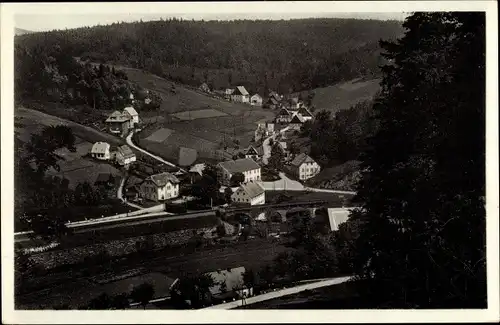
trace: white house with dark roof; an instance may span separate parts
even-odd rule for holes
[[[249,97],[250,97],[248,92],[244,86],[237,86],[234,90],[234,91],[231,95],[231,100],[235,102],[248,103],[250,99]]]
[[[94,143],[91,149],[90,155],[94,158],[101,160],[109,160],[111,157],[110,149],[110,145],[108,143],[104,142],[98,142]]]
[[[130,106],[124,108],[124,114],[125,112],[128,113],[131,117],[131,126],[132,126],[139,123],[139,115],[137,111],[136,111],[134,107]]]
[[[250,182],[240,185],[238,189],[231,195],[231,198],[234,203],[254,205],[260,205],[265,204],[265,189],[261,186],[259,182],[254,181],[250,181]]]
[[[230,186],[230,181],[232,176],[237,173],[242,173],[245,178],[244,183],[252,181],[261,181],[261,168],[253,159],[247,158],[232,160],[219,163],[218,165],[218,176],[221,183],[226,186]]]
[[[154,201],[159,201],[171,199],[179,196],[179,179],[172,174],[167,172],[163,172],[158,174],[152,175],[147,178],[140,184],[139,189],[139,196],[146,199]]]
[[[105,121],[105,122],[108,126],[111,133],[117,133],[121,134],[125,133],[132,127],[133,127],[132,117],[131,116],[128,112],[124,111],[122,112],[118,111],[114,111]]]
[[[301,180],[306,180],[315,176],[320,172],[321,168],[314,160],[305,153],[301,153],[294,158],[291,163],[291,172]]]
[[[263,154],[263,150],[261,146],[260,146],[256,148],[252,146],[249,146],[244,152],[245,158],[250,158],[256,161],[260,160],[262,158]]]
[[[128,145],[123,145],[119,147],[118,148],[115,154],[115,158],[117,163],[122,166],[126,166],[136,161],[136,156],[135,154]]]

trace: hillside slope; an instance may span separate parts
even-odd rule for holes
[[[403,29],[399,21],[358,20],[354,19],[304,19],[281,21],[187,21],[173,20],[114,24],[106,26],[40,33],[17,37],[16,42],[30,47],[42,43],[46,46],[60,45],[67,53],[100,62],[112,62],[147,70],[169,79],[192,85],[198,85],[206,81],[213,87],[219,89],[230,85],[243,84],[252,92],[266,93],[269,88],[278,90],[283,93],[321,87],[361,77],[378,75],[381,61],[378,43],[379,39],[394,39],[402,35]]]

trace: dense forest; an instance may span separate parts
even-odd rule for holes
[[[17,102],[31,99],[58,102],[75,105],[86,105],[98,109],[122,109],[126,104],[130,104],[130,94],[133,93],[137,99],[142,99],[147,96],[152,100],[146,104],[144,101],[135,103],[143,109],[154,109],[161,104],[161,97],[153,92],[146,93],[146,91],[137,85],[128,81],[127,75],[123,72],[102,64],[94,65],[88,63],[84,64],[78,61],[58,45],[51,47],[38,45],[31,48],[16,44],[15,51],[15,97]]]
[[[117,23],[106,26],[89,27],[16,36],[16,43],[29,49],[42,45],[48,48],[60,47],[62,52],[94,62],[109,62],[142,69],[181,83],[197,86],[204,82],[216,89],[238,84],[246,86],[249,91],[265,94],[269,88],[285,93],[320,87],[355,78],[375,76],[380,73],[379,67],[384,61],[379,57],[380,49],[377,42],[381,39],[390,40],[399,37],[403,32],[400,21],[387,21],[344,19],[307,19],[272,21],[268,20],[253,21],[249,20],[229,21],[191,21],[172,19],[149,22]]]

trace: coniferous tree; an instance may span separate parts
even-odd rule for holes
[[[389,63],[384,68],[383,90],[374,107],[377,119],[380,125],[376,134],[370,139],[362,161],[363,176],[358,187],[357,201],[364,207],[352,216],[360,220],[361,232],[356,243],[354,268],[366,295],[381,307],[486,307],[485,237],[485,15],[481,13],[417,13],[407,18],[404,24],[407,33],[396,43],[382,43]]]

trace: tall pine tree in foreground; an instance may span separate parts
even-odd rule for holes
[[[377,132],[369,140],[363,159],[363,176],[359,184],[357,198],[364,209],[353,214],[353,219],[362,224],[361,233],[356,244],[355,271],[366,298],[378,307],[401,308],[433,308],[486,307],[485,190],[485,16],[481,13],[416,13],[405,20],[405,36],[395,43],[381,42],[390,65],[383,67],[382,92],[373,108],[380,126]]]

